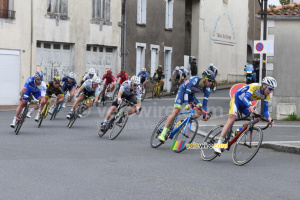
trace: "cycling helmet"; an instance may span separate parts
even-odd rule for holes
[[[180,68],[179,66],[175,66],[177,67],[174,69],[178,71]]]
[[[92,80],[92,82],[98,83],[99,84],[101,80],[100,79],[99,77],[94,77]]]
[[[181,66],[180,68],[181,70],[184,69],[184,66]]]
[[[131,82],[132,83],[138,85],[140,84],[140,78],[136,76],[132,76],[130,80]]]
[[[262,83],[273,88],[276,88],[277,86],[277,82],[273,77],[267,76],[263,79]]]
[[[146,68],[142,68],[141,72],[142,70],[142,72],[146,72]]]
[[[35,78],[43,79],[43,73],[41,72],[36,72],[35,74]]]
[[[191,60],[198,60],[193,56],[191,56]]]
[[[92,69],[89,69],[88,73],[92,75],[94,75],[96,72],[94,68],[90,68]]]
[[[62,79],[58,76],[54,76],[53,81],[56,82],[60,82],[61,80]]]
[[[162,65],[158,65],[158,69],[162,69]]]
[[[107,72],[107,74],[112,74],[112,73],[111,69],[108,69]]]
[[[127,72],[123,70],[122,72],[121,70],[121,74],[125,74]]]
[[[74,72],[70,72],[68,76],[69,78],[74,79],[76,78],[76,76]]]
[[[203,77],[209,79],[214,80],[215,78],[215,74],[210,70],[205,70],[202,74]]]
[[[212,67],[214,66],[213,63],[210,63],[209,66]]]

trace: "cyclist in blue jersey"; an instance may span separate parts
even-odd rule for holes
[[[163,142],[165,142],[165,137],[167,133],[169,128],[173,122],[175,118],[180,111],[182,107],[182,104],[185,103],[186,104],[185,109],[186,110],[190,109],[190,103],[194,102],[197,106],[202,106],[201,102],[196,98],[195,93],[200,91],[204,93],[203,107],[201,108],[206,111],[207,111],[207,106],[208,98],[210,94],[210,86],[212,83],[213,80],[214,82],[215,77],[213,72],[209,70],[205,70],[202,75],[202,78],[195,76],[191,77],[180,86],[175,100],[174,108],[172,112],[167,119],[166,122],[165,126],[162,133],[158,136],[158,139]],[[197,109],[197,112],[195,112],[194,118],[197,118],[202,115],[201,111]],[[209,118],[205,118],[206,120]]]
[[[68,100],[70,101],[74,96],[76,88],[77,83],[75,79],[76,77],[75,73],[74,72],[70,72],[68,76],[63,77],[61,84],[62,82],[62,90],[65,92],[69,91],[70,95],[69,99],[65,98],[65,102],[64,102],[62,107],[66,107],[67,101]]]
[[[37,72],[36,71],[35,76],[28,78],[23,88],[20,93],[20,103],[16,110],[16,113],[12,123],[12,124],[9,125],[13,128],[15,128],[17,117],[19,116],[26,104],[30,95],[33,95],[36,99],[41,100],[41,104],[44,105],[46,101],[45,100],[46,89],[46,85],[44,81],[43,80],[43,73],[41,72]],[[40,113],[40,111],[39,111],[36,117],[37,118],[39,117]],[[24,94],[24,98],[23,96]]]
[[[146,84],[148,81],[149,76],[148,73],[147,73],[145,68],[142,68],[141,72],[138,73],[137,77],[140,77],[141,83],[145,88],[146,86]]]

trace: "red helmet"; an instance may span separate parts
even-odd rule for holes
[[[121,74],[125,74],[127,72],[125,71],[121,71]]]
[[[112,72],[109,68],[107,71],[107,74],[112,74]]]

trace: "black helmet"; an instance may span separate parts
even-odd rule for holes
[[[215,79],[215,74],[210,70],[205,70],[202,74],[203,77],[206,78],[213,80]]]

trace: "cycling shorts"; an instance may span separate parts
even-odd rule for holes
[[[249,113],[248,107],[243,104],[239,99],[234,96],[236,95],[234,95],[230,102],[229,114],[234,114],[236,117],[239,109],[244,115],[248,115]]]
[[[79,94],[85,95],[83,96],[88,96],[88,98],[93,99],[95,98],[95,91],[90,92],[88,91],[84,88],[82,92]]]
[[[25,95],[29,96],[27,97],[23,96],[23,101],[28,101],[28,99],[31,94],[37,99],[39,99],[41,96],[41,91],[33,92],[28,88],[27,88],[24,94]]]
[[[175,99],[174,107],[180,108],[181,109],[184,102],[185,89],[181,86],[180,86]],[[190,94],[189,97],[189,103],[194,102],[194,98],[192,94]]]
[[[120,85],[125,81],[127,80],[125,79],[120,79],[119,84]]]
[[[127,95],[123,93],[121,97],[122,98],[124,98],[129,101],[133,103],[133,104],[137,104],[137,101],[135,95]],[[118,102],[118,98],[117,98],[113,101],[112,106],[118,106],[119,105]]]

